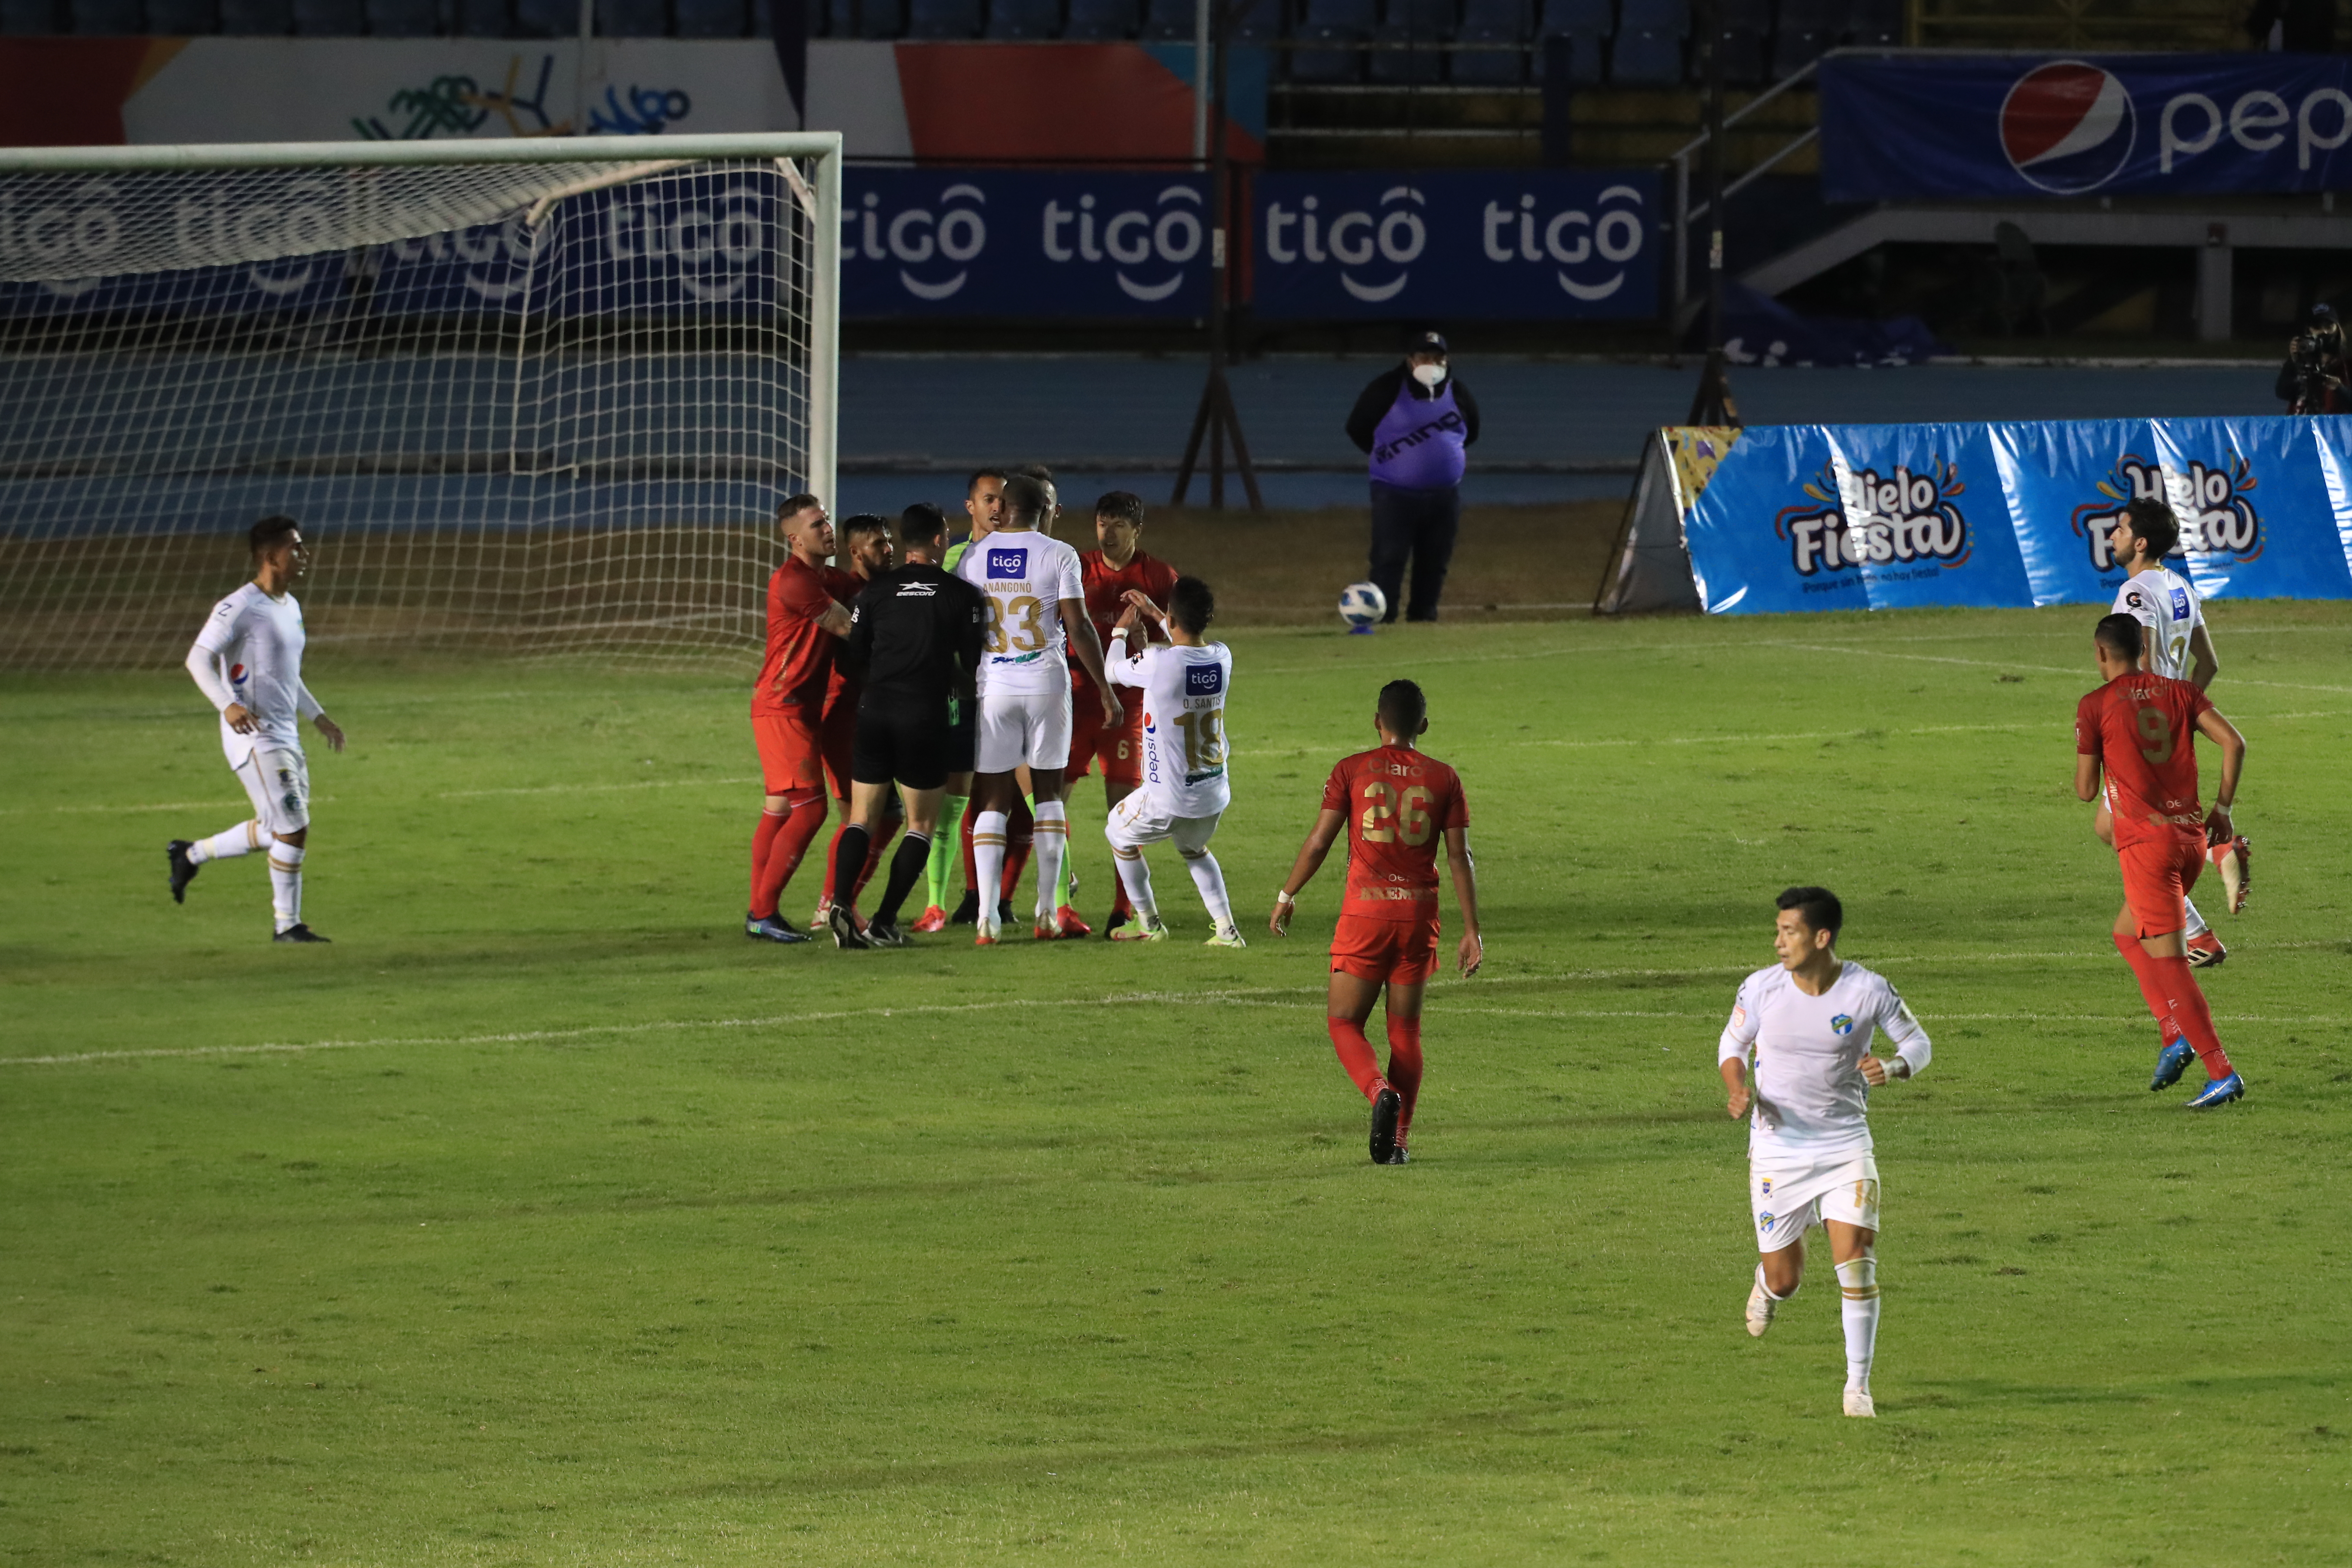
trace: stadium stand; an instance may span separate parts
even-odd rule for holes
[[[1376,0],[1307,0],[1292,35],[1297,46],[1291,51],[1289,79],[1295,82],[1339,85],[1361,81],[1363,68],[1362,44],[1369,40],[1378,23]]]
[[[436,0],[365,0],[364,12],[367,33],[382,37],[432,37],[441,30]],[[155,7],[152,0],[149,6],[151,21]]]
[[[984,35],[988,38],[1010,41],[1033,41],[1051,39],[1060,36],[1063,23],[1061,0],[991,0]]]
[[[1610,80],[1620,85],[1669,87],[1684,82],[1684,39],[1689,32],[1689,10],[1686,0],[1623,0],[1611,58]]]
[[[364,0],[293,0],[292,16],[295,33],[307,37],[349,37],[366,33]],[[78,5],[94,3],[94,0],[77,0]]]
[[[1136,0],[1070,0],[1067,20],[1061,37],[1071,41],[1118,41],[1136,37],[1140,19]]]
[[[1391,47],[1370,50],[1369,61],[1370,80],[1385,85],[1435,83],[1444,78],[1445,54],[1425,46],[1450,41],[1455,31],[1454,0],[1388,0],[1388,16],[1373,29],[1373,41]]]
[[[904,36],[914,39],[931,40],[968,39],[979,36],[982,23],[981,0],[910,0]],[[878,0],[866,0],[871,8]]]
[[[681,37],[719,38],[744,37],[746,31],[747,7],[744,0],[675,0],[675,35]]]
[[[145,29],[141,0],[75,0],[72,7],[73,31],[78,34],[105,36],[138,35]]]
[[[1528,0],[1465,0],[1456,40],[1459,44],[1512,46],[1507,53],[1503,48],[1463,49],[1453,54],[1450,77],[1458,85],[1510,87],[1521,84],[1527,73],[1527,53],[1533,37]]]

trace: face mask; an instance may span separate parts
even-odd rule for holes
[[[1446,367],[1442,364],[1421,364],[1412,367],[1412,374],[1415,380],[1424,386],[1433,389],[1445,379],[1447,373]]]

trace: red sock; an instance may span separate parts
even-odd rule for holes
[[[2149,1011],[2158,1024],[2165,1045],[2185,1037],[2175,1017],[2168,994],[2155,966],[2158,962],[2149,955],[2136,938],[2116,933],[2113,937],[2116,946],[2132,970]]]
[[[1114,868],[1113,877],[1115,898],[1111,911],[1111,920],[1114,923],[1122,916],[1131,919],[1135,912],[1127,893],[1123,879],[1119,878]]]
[[[2209,1005],[2185,956],[2150,959],[2177,1020],[2210,1078],[2225,1078],[2233,1070],[2216,1032]]]
[[[1398,1142],[1403,1142],[1409,1131],[1423,1073],[1423,1059],[1421,1040],[1421,1025],[1419,1019],[1401,1020],[1391,1016],[1387,1020],[1387,1033],[1391,1050],[1386,1078],[1402,1097],[1402,1110],[1398,1131]]]
[[[771,845],[754,889],[751,913],[756,920],[775,915],[782,889],[797,868],[827,816],[826,796],[820,791],[794,805]]]
[[[1377,1058],[1360,1023],[1336,1016],[1327,1016],[1327,1026],[1342,1067],[1368,1100],[1376,1097],[1381,1080]]]
[[[1034,841],[1034,816],[1027,803],[1016,796],[1013,811],[1009,814],[1007,855],[999,901],[1012,900],[1031,856]]]
[[[750,910],[755,919],[763,913],[759,908],[761,888],[766,861],[774,840],[789,819],[788,806],[782,811],[762,810],[752,841],[750,880],[751,895]],[[774,913],[774,906],[772,900],[764,913]]]
[[[856,893],[861,896],[883,858],[885,850],[893,840],[901,824],[901,818],[890,817],[885,819],[878,833],[872,836],[869,851],[856,883]]]

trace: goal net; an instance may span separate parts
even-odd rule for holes
[[[309,575],[297,586],[313,644],[660,656],[758,645],[777,501],[800,490],[833,500],[839,171],[836,135],[761,135],[0,152],[0,668],[26,670],[167,665],[181,658],[212,603],[245,579],[247,531],[264,515],[293,516],[312,548]]]

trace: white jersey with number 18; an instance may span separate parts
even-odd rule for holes
[[[1160,815],[1179,818],[1208,818],[1222,813],[1230,804],[1223,713],[1232,678],[1232,656],[1224,644],[1215,643],[1199,647],[1148,646],[1131,658],[1113,661],[1108,670],[1113,684],[1140,689],[1143,694],[1143,790]],[[1115,638],[1115,650],[1126,644]]]
[[[2159,566],[2128,578],[2120,589],[2110,613],[2131,615],[2150,630],[2151,667],[2155,673],[2175,679],[2188,679],[2191,665],[2190,637],[2202,623],[2201,604],[2193,587],[2183,576]]]
[[[987,595],[988,614],[978,684],[980,695],[1067,692],[1070,687],[1066,632],[1059,609],[1062,600],[1085,601],[1079,554],[1070,545],[1033,530],[999,531],[964,551],[955,572]]]

